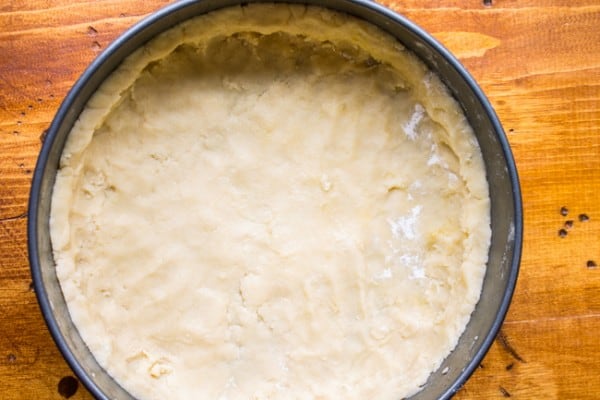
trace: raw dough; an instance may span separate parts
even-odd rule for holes
[[[223,10],[188,21],[159,36],[127,59],[96,92],[75,125],[66,144],[53,193],[51,235],[59,279],[75,326],[101,365],[126,389],[141,399],[398,399],[416,393],[456,344],[480,295],[490,238],[488,189],[480,150],[463,113],[436,76],[392,38],[364,22],[320,8],[298,6],[252,5]]]

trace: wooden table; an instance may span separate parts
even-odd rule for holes
[[[523,191],[525,230],[521,273],[512,305],[499,336],[481,366],[455,398],[464,399],[600,399],[600,288],[600,258],[600,30],[600,3],[596,0],[385,0],[385,4],[409,17],[429,31],[457,55],[487,93],[504,126],[516,158]],[[146,14],[168,3],[161,0],[120,0],[98,1],[46,0],[16,0],[0,4],[0,397],[4,399],[91,399],[61,357],[44,324],[31,286],[26,243],[26,212],[30,180],[43,135],[65,94],[84,69],[114,38]]]

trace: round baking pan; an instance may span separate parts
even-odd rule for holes
[[[277,2],[311,4],[343,12],[365,20],[386,31],[419,57],[434,72],[438,74],[462,107],[475,133],[483,155],[490,192],[492,240],[481,296],[469,322],[457,345],[418,393],[409,399],[416,400],[450,398],[465,382],[484,357],[499,330],[509,306],[518,275],[522,238],[522,209],[519,183],[515,165],[507,140],[500,123],[489,102],[474,80],[452,54],[422,29],[404,17],[369,0],[325,0],[281,1]],[[229,6],[244,5],[254,1],[242,2],[234,0],[203,0],[199,1],[182,1],[162,9],[140,22],[117,39],[92,63],[75,84],[61,105],[48,131],[34,173],[29,203],[28,235],[29,257],[36,295],[48,327],[63,356],[84,385],[97,399],[134,399],[118,385],[98,364],[79,335],[71,319],[56,275],[49,232],[49,220],[51,196],[61,153],[70,130],[90,97],[108,75],[133,51],[158,34],[192,17]]]

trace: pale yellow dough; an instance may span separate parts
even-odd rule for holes
[[[100,364],[126,389],[141,399],[398,399],[415,393],[456,344],[480,295],[490,239],[488,186],[478,144],[460,109],[437,78],[394,40],[368,24],[323,9],[300,6],[251,5],[208,14],[173,28],[131,55],[92,97],[68,138],[53,193],[50,229],[58,276],[74,323]]]

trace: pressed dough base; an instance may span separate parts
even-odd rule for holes
[[[170,30],[128,58],[94,95],[71,133],[62,156],[52,201],[51,234],[58,275],[73,321],[99,363],[127,390],[142,399],[397,399],[414,394],[454,347],[478,299],[489,248],[489,201],[482,159],[474,136],[459,108],[436,77],[392,39],[371,26],[339,14],[313,7],[253,5],[208,14]]]

